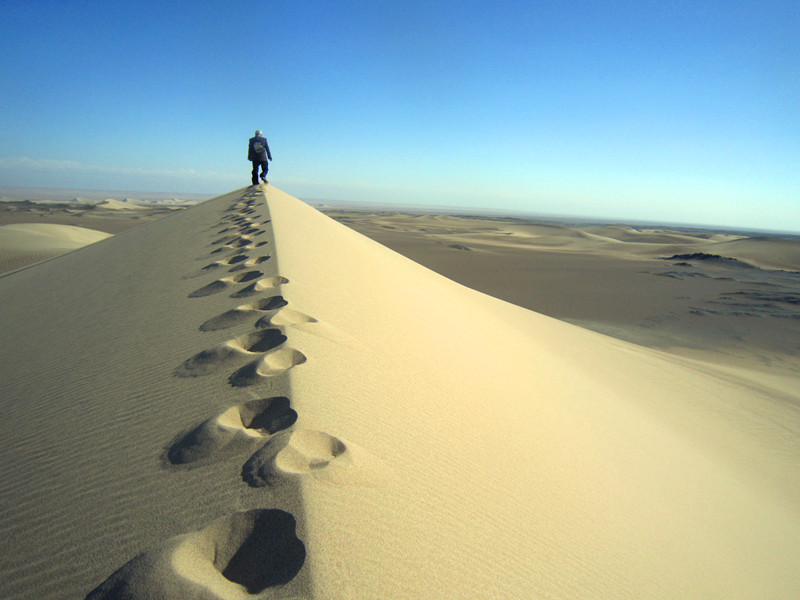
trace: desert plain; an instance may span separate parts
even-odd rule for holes
[[[0,212],[0,300],[3,336],[0,387],[0,595],[4,598],[791,598],[800,595],[800,241],[797,237],[704,229],[569,222],[313,207],[269,185],[241,189],[184,209],[135,207],[109,200],[77,216],[72,206]]]
[[[800,235],[695,227],[632,225],[563,219],[538,220],[515,217],[497,218],[423,212],[399,212],[343,209],[323,204],[319,208],[331,217],[415,261],[466,286],[540,313],[641,345],[715,362],[800,375]]]

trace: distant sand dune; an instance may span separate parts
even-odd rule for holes
[[[768,238],[762,237],[736,240],[720,244],[714,249],[720,254],[744,260],[766,269],[782,269],[800,272],[800,243],[795,239]]]
[[[120,201],[115,199],[106,199],[95,205],[95,208],[110,210],[135,210],[137,211],[148,210],[148,207],[131,202]]]
[[[730,367],[759,371],[782,372],[796,378],[800,370],[796,341],[800,331],[800,237],[751,235],[695,230],[677,231],[666,228],[541,223],[502,219],[418,216],[330,210],[333,217],[414,260],[462,284],[527,308],[622,339]]]
[[[76,226],[42,223],[26,223],[0,226],[0,273],[51,258],[110,237],[108,233]]]

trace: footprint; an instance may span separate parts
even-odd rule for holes
[[[228,272],[234,272],[245,269],[250,268],[263,263],[271,258],[271,256],[261,256],[261,257],[250,259],[231,268]]]
[[[251,281],[258,278],[263,276],[263,272],[256,270],[252,270],[232,277],[233,283],[241,283]]]
[[[222,343],[208,349],[204,350],[188,359],[173,372],[175,376],[184,378],[208,375],[215,372],[236,360],[254,353],[262,353],[273,349],[286,342],[287,338],[279,329],[264,329]]]
[[[266,438],[293,425],[297,419],[297,413],[291,408],[289,399],[285,397],[273,397],[250,401],[240,405],[231,407],[222,413],[205,421],[173,443],[167,451],[166,458],[172,465],[181,465],[223,456],[235,452],[253,451],[254,447],[263,443]]]
[[[211,245],[221,245],[225,244],[226,245],[236,240],[240,236],[234,235],[229,235],[218,239],[212,242]]]
[[[234,265],[234,269],[239,268],[237,269],[247,268],[242,265],[247,265],[249,257],[247,254],[239,253],[229,258],[217,261],[203,267],[199,270],[184,276],[183,279],[189,279],[198,277],[225,266]],[[249,266],[251,267],[257,263],[252,262]]]
[[[265,315],[258,320],[255,325],[257,328],[273,326],[289,326],[300,325],[306,323],[317,323],[317,319],[299,311],[288,308],[284,308],[273,315]]]
[[[224,249],[241,248],[251,243],[253,235],[245,235],[238,233],[239,234],[229,235],[212,242],[211,245],[222,246],[213,252],[218,252]]]
[[[202,297],[214,294],[220,292],[229,287],[237,283],[248,282],[263,276],[263,272],[255,270],[253,270],[217,280],[189,294],[190,298]]]
[[[224,245],[225,248],[236,248],[240,249],[252,243],[250,236],[239,236]]]
[[[282,296],[277,295],[248,304],[242,305],[219,315],[208,320],[199,327],[200,331],[209,331],[225,329],[246,321],[254,316],[263,312],[277,310],[288,304]]]
[[[86,600],[181,598],[217,598],[223,600],[246,598],[276,586],[284,586],[282,593],[295,597],[303,592],[300,581],[293,582],[304,564],[306,553],[305,546],[296,533],[297,521],[289,512],[276,509],[257,509],[230,514],[217,520],[200,530],[171,538],[157,547],[133,558],[87,595]]]
[[[241,338],[237,338],[237,342],[241,344],[242,349],[248,352],[255,353],[266,352],[275,348],[286,341],[287,337],[278,329],[267,329],[267,330],[255,332]],[[264,331],[267,335],[261,335]]]
[[[221,261],[218,261],[205,266],[200,269],[189,274],[183,276],[183,279],[191,279],[199,277],[207,274],[221,267]]]
[[[248,217],[244,217],[233,215],[227,215],[222,221],[219,225],[225,224],[229,225],[229,229],[234,227],[238,227],[244,225],[249,226],[252,220]],[[219,232],[220,236],[223,232]]]
[[[231,255],[252,250],[267,244],[267,240],[258,244],[251,243],[247,241],[242,241],[244,242],[227,245],[217,248],[208,254],[212,256],[227,253]],[[202,260],[207,257],[203,257],[198,260]]]
[[[234,265],[243,261],[245,261],[250,257],[246,254],[242,253],[241,254],[237,254],[230,258],[220,261],[220,266],[225,266]]]
[[[296,366],[304,363],[307,359],[302,353],[292,348],[283,348],[271,352],[239,369],[229,377],[229,383],[235,387],[245,387],[260,383],[266,379],[280,374]]]
[[[189,294],[190,298],[202,297],[214,294],[220,292],[229,287],[230,283],[223,280],[217,280]]]
[[[288,444],[275,456],[275,464],[280,470],[290,473],[305,473],[327,467],[330,462],[346,452],[347,448],[341,440],[324,432],[312,430],[300,430],[290,433]]]
[[[238,408],[238,421],[233,420],[249,430],[259,431],[262,435],[270,434],[271,435],[288,428],[296,422],[298,414],[290,407],[290,400],[285,397],[273,397],[269,398],[250,401],[233,408]],[[219,418],[221,423],[234,417],[234,413],[230,409]]]
[[[235,231],[237,237],[241,236],[243,233],[254,226],[254,223],[247,221],[242,222],[238,222],[233,224],[230,228]]]
[[[280,276],[263,278],[231,295],[231,297],[237,298],[250,296],[264,291],[278,287],[289,282],[287,278]]]
[[[263,487],[272,484],[279,473],[302,474],[317,471],[326,467],[333,461],[347,452],[347,447],[341,440],[322,431],[301,429],[284,432],[272,438],[245,463],[242,469],[242,479],[252,487]]]

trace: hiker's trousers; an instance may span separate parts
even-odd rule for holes
[[[259,167],[261,167],[261,176],[266,177],[268,170],[268,160],[263,161],[252,161],[253,166],[252,171],[252,184],[255,185],[258,183],[259,171]]]

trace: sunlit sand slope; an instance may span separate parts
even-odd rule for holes
[[[271,186],[241,190],[0,279],[3,330],[0,438],[0,556],[0,597],[32,598],[780,598],[800,595],[800,502],[797,397],[704,373],[696,364],[592,333],[466,289],[376,244]]]
[[[570,326],[463,288],[336,224],[274,188],[268,194],[282,273],[292,281],[283,294],[291,306],[318,321],[298,326],[294,339],[309,361],[291,374],[295,405],[303,427],[337,437],[348,450],[303,479],[303,498],[308,519],[307,550],[317,597],[570,598],[783,597],[800,591],[800,497],[797,484],[798,426],[797,400],[715,379],[674,358]]]

